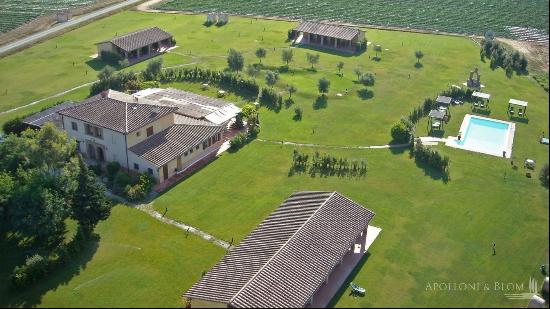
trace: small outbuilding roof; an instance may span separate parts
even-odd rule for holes
[[[355,38],[360,32],[360,30],[353,28],[342,26],[309,21],[302,21],[293,31],[308,33],[341,39],[346,40],[351,40]]]
[[[223,126],[203,125],[192,125],[176,124],[156,134],[129,148],[130,151],[144,159],[159,167],[171,161],[185,152],[198,146],[202,147],[201,143],[214,135],[223,131]]]
[[[528,102],[514,99],[510,99],[509,102],[509,104],[521,106],[526,107],[528,106]]]
[[[50,122],[56,124],[61,123],[61,117],[59,112],[70,107],[74,107],[76,103],[72,102],[65,102],[60,104],[59,104],[39,112],[31,115],[23,119],[22,122],[30,126],[38,127],[42,127],[45,123]]]
[[[172,34],[169,33],[157,27],[150,27],[152,28],[143,29],[123,35],[115,37],[110,40],[105,42],[110,42],[125,51],[129,52],[142,47],[164,40],[172,38]]]
[[[451,103],[452,99],[451,97],[443,96],[438,96],[436,100],[437,103],[443,104],[447,104],[447,105]]]
[[[430,111],[428,116],[431,118],[433,118],[437,119],[442,120],[444,119],[446,114],[445,112],[440,110],[435,109]]]
[[[474,97],[485,99],[490,99],[491,95],[487,93],[479,92],[475,91],[477,92],[473,92],[472,95]]]
[[[240,243],[184,294],[185,297],[222,303],[232,307],[278,308],[289,307],[293,308],[304,307],[345,255],[358,237],[368,226],[375,214],[369,210],[336,192],[304,191],[295,193],[285,201]]]

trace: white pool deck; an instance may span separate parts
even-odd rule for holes
[[[471,151],[485,154],[499,157],[503,157],[503,150],[506,151],[505,158],[511,158],[512,154],[513,143],[515,131],[515,123],[480,116],[476,115],[466,114],[460,128],[460,133],[461,131],[464,135],[467,130],[470,123],[471,118],[475,118],[487,120],[495,122],[503,123],[508,125],[508,130],[506,134],[505,149],[496,149],[492,151],[481,149],[475,147],[458,144],[458,137],[449,136],[446,140],[445,145],[451,147]]]

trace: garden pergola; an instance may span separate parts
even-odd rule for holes
[[[434,109],[435,110],[431,110],[428,116],[430,121],[430,129],[437,128],[440,130],[442,129],[444,120],[446,115],[446,112],[442,110]]]
[[[450,113],[449,108],[452,101],[452,99],[451,97],[443,96],[438,96],[436,100],[436,102],[439,108],[439,111],[445,112],[444,113],[446,117],[447,113],[451,114]]]
[[[518,116],[522,116],[521,117],[525,116],[527,107],[528,106],[528,102],[514,99],[510,99],[509,102],[508,108],[508,112],[512,115],[515,113],[513,109],[512,105],[518,106]],[[520,109],[523,108],[523,111]]]
[[[484,108],[488,107],[488,103],[491,96],[490,94],[476,91],[472,93],[472,97],[481,100],[480,106],[477,101],[477,99],[474,103],[474,107],[479,107]]]

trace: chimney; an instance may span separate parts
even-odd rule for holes
[[[159,106],[154,106],[151,110],[151,112],[150,117],[153,118],[157,116],[160,112],[160,110]]]

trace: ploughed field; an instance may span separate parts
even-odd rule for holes
[[[58,10],[63,9],[70,9],[91,4],[99,0],[16,0],[2,0],[0,3],[0,33],[6,32],[18,27],[40,16],[54,13]]]
[[[514,27],[526,28],[539,30],[541,35],[548,34],[549,14],[548,16],[549,0],[528,0],[524,1],[510,0],[485,0],[481,1],[459,0],[345,0],[321,0],[317,1],[283,0],[171,0],[157,6],[158,9],[169,10],[187,10],[203,12],[226,12],[236,14],[246,14],[272,16],[282,16],[300,19],[323,20],[331,20],[385,26],[403,27],[455,33],[474,34],[481,34],[488,30],[493,30],[498,36],[514,38],[521,34],[516,32]]]

